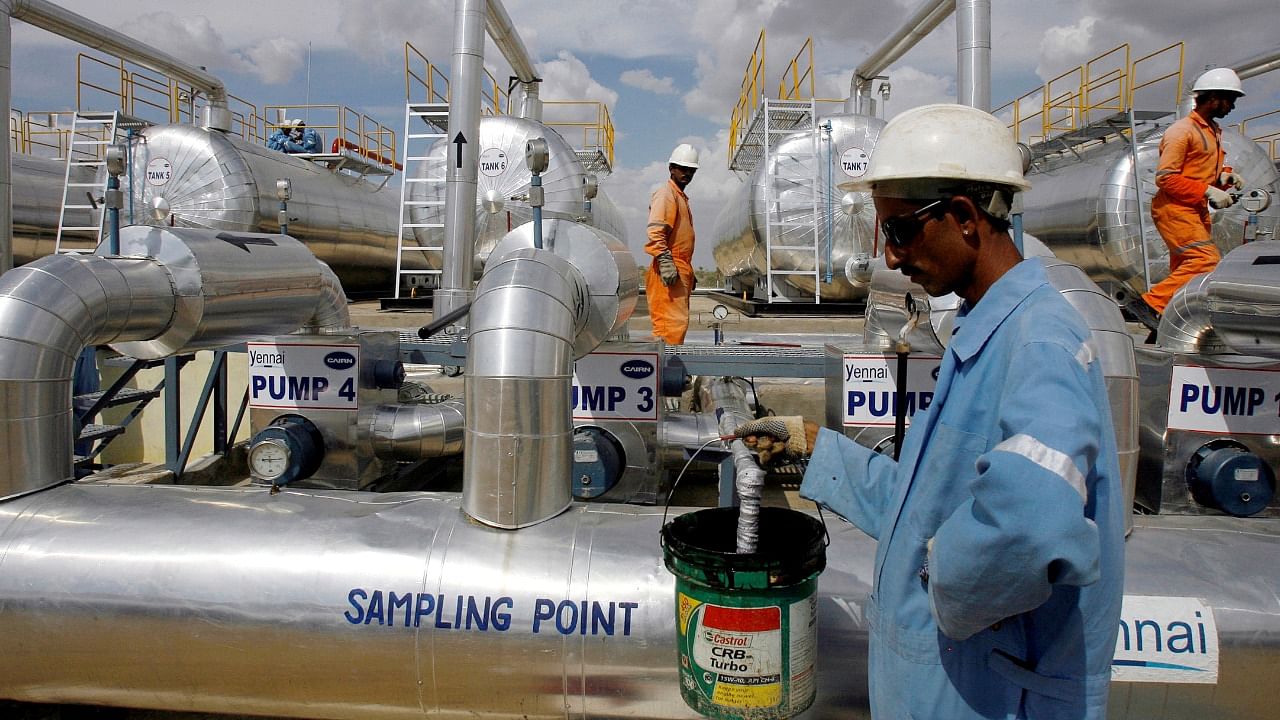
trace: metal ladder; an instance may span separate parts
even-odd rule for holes
[[[816,102],[812,99],[801,101],[765,99],[763,104],[765,181],[767,302],[792,302],[797,299],[778,293],[775,284],[781,276],[806,276],[814,278],[814,304],[821,301],[821,274],[819,228],[820,167],[819,134],[816,125]],[[811,270],[777,269],[774,260],[774,252],[808,253],[812,258]],[[807,151],[777,152],[775,147],[781,136],[790,135],[800,131],[808,131],[813,139]],[[808,239],[797,243],[796,236]],[[795,172],[790,170],[807,168],[807,171]]]
[[[417,171],[428,158],[427,154],[434,143],[447,138],[448,105],[444,103],[406,103],[402,166],[403,172],[400,203],[394,298],[398,299],[407,276],[441,275],[442,269],[405,269],[403,261],[407,253],[443,252],[443,245],[421,245],[416,237],[415,230],[419,228],[444,228],[444,222],[413,222],[412,207],[443,207],[445,203],[443,189],[446,177],[420,177]],[[439,185],[438,200],[410,200],[410,184]],[[421,131],[414,123],[416,117],[427,130]]]
[[[55,253],[72,254],[91,254],[101,242],[106,212],[101,202],[107,185],[106,147],[115,141],[121,113],[107,112],[74,112],[67,147],[63,194],[55,243]],[[82,174],[72,168],[93,168],[93,178],[91,182],[80,181]],[[64,236],[66,232],[93,233],[92,244],[88,238]],[[68,224],[73,217],[75,224]]]

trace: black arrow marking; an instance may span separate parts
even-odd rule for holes
[[[456,168],[460,169],[462,166],[462,160],[463,146],[468,142],[460,131],[456,135],[452,142],[457,145],[457,151]]]
[[[235,246],[243,250],[247,253],[250,252],[248,245],[277,246],[277,244],[273,239],[257,237],[236,235],[231,233],[223,232],[214,237]]]

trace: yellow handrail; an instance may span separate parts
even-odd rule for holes
[[[1059,134],[1076,130],[1098,120],[1094,115],[1102,110],[1108,116],[1135,109],[1135,96],[1138,91],[1174,77],[1177,89],[1171,109],[1176,109],[1180,90],[1184,56],[1184,43],[1178,42],[1130,62],[1130,46],[1125,43],[1103,53],[997,108],[993,114],[1011,112],[1010,128],[1019,142],[1023,141],[1023,126],[1035,117],[1040,117],[1038,141],[1042,142]],[[1176,69],[1139,82],[1140,73],[1156,62],[1166,61],[1175,50],[1178,56]],[[1038,94],[1040,110],[1028,114],[1025,108]],[[1030,136],[1024,141],[1033,142],[1037,136]]]
[[[1154,86],[1162,81],[1174,79],[1173,107],[1176,108],[1181,96],[1185,56],[1185,43],[1180,41],[1144,56],[1133,61],[1130,71],[1131,78],[1128,102],[1128,107],[1136,107],[1135,96],[1139,90]],[[1168,60],[1168,56],[1176,51],[1177,57],[1176,69],[1138,83],[1140,64],[1146,70],[1147,65]]]
[[[600,101],[544,101],[544,110],[550,108],[560,108],[566,110],[566,115],[576,118],[585,118],[589,116],[593,119],[546,120],[545,124],[556,129],[565,137],[575,149],[589,152],[597,151],[603,154],[612,168],[614,160],[614,142],[615,132],[608,107]],[[580,143],[573,142],[575,133],[580,138]],[[553,109],[547,116],[556,114]]]
[[[1277,123],[1280,123],[1280,109],[1276,109],[1246,118],[1237,123],[1240,133],[1262,146],[1267,150],[1269,158],[1274,162],[1280,159],[1280,128],[1277,128]],[[1248,127],[1250,123],[1259,124],[1255,122],[1264,118],[1273,118],[1269,122],[1263,123],[1264,127],[1262,134],[1254,136],[1250,136]]]
[[[1127,101],[1129,97],[1126,87],[1129,77],[1127,73],[1129,67],[1130,47],[1125,43],[1090,60],[1085,63],[1081,97],[1081,122],[1086,125],[1094,119],[1093,114],[1098,111],[1106,111],[1108,115],[1128,110]],[[1119,67],[1106,67],[1103,62],[1109,61],[1116,62],[1121,56],[1123,60]]]
[[[444,73],[410,43],[406,40],[404,49],[405,55],[405,101],[412,101],[415,95],[414,91],[415,87],[423,89],[423,101],[430,103],[447,103],[449,98],[449,82]],[[422,65],[422,72],[414,72],[414,59],[421,61]]]
[[[740,89],[739,99],[731,115],[729,137],[729,151],[728,156],[731,163],[738,145],[742,140],[748,124],[760,102],[762,96],[765,65],[765,48],[766,38],[765,31],[762,27],[748,63]]]
[[[777,98],[787,100],[800,100],[813,98],[815,94],[813,65],[813,39],[809,37],[785,67],[779,82]],[[802,56],[808,48],[808,63],[806,68],[801,69],[799,64]],[[803,94],[803,86],[808,81],[808,95]]]

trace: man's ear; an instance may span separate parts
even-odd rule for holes
[[[981,214],[973,200],[966,196],[960,195],[950,199],[950,211],[965,238],[973,240],[977,238]]]

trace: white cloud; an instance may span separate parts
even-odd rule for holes
[[[210,19],[204,16],[180,16],[164,11],[156,11],[140,16],[129,29],[132,35],[148,39],[151,45],[193,65],[205,67],[214,75],[228,71],[253,74],[266,84],[284,84],[293,78],[304,63],[305,47],[297,40],[279,37],[260,40],[244,48],[230,48]]]
[[[557,59],[537,64],[536,68],[543,81],[540,94],[545,99],[590,100],[600,101],[611,107],[617,103],[618,93],[602,85],[592,78],[590,71],[583,62],[567,50],[561,50],[557,55]]]
[[[1085,16],[1076,23],[1068,26],[1053,26],[1044,31],[1036,71],[1038,76],[1046,81],[1067,69],[1080,64],[1093,55],[1093,45],[1094,31],[1099,21],[1097,17]]]
[[[618,79],[624,84],[641,89],[655,94],[664,95],[676,94],[677,91],[674,86],[674,80],[671,76],[657,77],[650,70],[646,68],[623,71]]]

